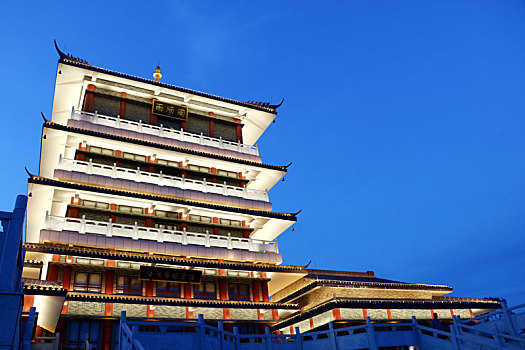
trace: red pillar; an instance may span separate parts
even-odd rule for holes
[[[153,290],[154,288],[153,281],[146,281],[146,296],[151,297],[153,297]],[[154,310],[150,308],[150,305],[147,305],[147,317],[154,317]]]
[[[237,123],[235,126],[236,142],[244,143],[243,142],[242,127],[241,120],[239,119],[235,119],[235,123],[236,121]]]
[[[341,318],[341,313],[340,308],[335,308],[331,311],[333,312],[333,316],[334,320],[340,320]]]
[[[387,316],[389,320],[393,319],[392,314],[390,309],[387,309]]]
[[[220,279],[219,280],[219,298],[224,301],[228,300],[227,291],[227,286],[226,279],[222,278]],[[223,318],[226,319],[230,319],[230,309],[228,308],[224,308],[223,311]],[[225,274],[225,270],[223,269],[219,269],[219,275],[224,276]]]
[[[78,153],[75,155],[75,159],[81,161],[86,161],[87,159],[86,154],[84,153]]]
[[[70,289],[71,291],[71,283],[72,271],[72,267],[70,266],[65,266],[64,269],[63,284],[63,288],[69,291]]]
[[[42,335],[43,330],[42,327],[37,325],[35,331],[35,337],[41,337]]]
[[[105,273],[105,294],[113,294],[114,278],[114,271],[108,269]],[[105,308],[104,315],[108,316],[112,316],[113,314],[113,303],[110,303],[106,302],[105,304]],[[113,263],[115,262],[112,259]]]
[[[257,314],[258,320],[264,320],[264,312],[261,312],[260,309],[257,309]]]
[[[367,309],[364,308],[362,309],[363,317],[365,320],[368,316]]]
[[[211,174],[217,174],[217,169],[214,167],[213,167],[209,170],[211,170]],[[216,183],[217,182],[217,178],[214,176],[212,176],[210,180],[212,183]]]
[[[154,227],[154,220],[151,218],[146,218],[145,221],[145,227]]]
[[[113,324],[112,320],[104,320],[103,323],[103,349],[106,350],[111,350],[112,334],[112,328]]]
[[[119,115],[121,118],[125,118],[126,101],[125,98],[127,97],[127,93],[122,91],[121,96],[122,97],[120,101]]]
[[[96,91],[96,86],[92,84],[88,84],[86,92],[85,97],[83,110],[87,112],[93,113],[94,103],[94,91]]]
[[[223,319],[231,319],[230,310],[230,308],[223,308]]]
[[[268,282],[266,281],[261,281],[262,293],[263,301],[267,302],[269,301],[268,288]]]
[[[79,208],[74,208],[72,207],[68,209],[68,217],[73,218],[79,218]]]
[[[47,277],[47,281],[56,282],[57,282],[58,278],[59,269],[58,265],[54,264],[49,264],[48,268]]]
[[[224,300],[224,301],[228,300],[227,295],[227,287],[226,280],[224,279],[219,279],[219,294],[220,300]]]
[[[157,116],[153,115],[152,110],[153,112],[153,108],[151,108],[150,111],[150,116],[149,123],[153,125],[157,125]],[[153,98],[152,97],[151,101],[153,107],[153,101],[157,99]]]
[[[31,307],[34,305],[34,295],[24,295],[24,301],[23,308],[23,312],[29,312]]]
[[[192,288],[191,284],[187,283],[183,285],[184,287],[184,298],[187,299],[192,299]]]
[[[259,281],[255,280],[253,281],[252,282],[252,287],[253,301],[256,302],[260,302],[260,296],[259,285]]]
[[[219,227],[214,227],[213,230],[213,234],[219,235],[220,234]],[[213,224],[219,224],[219,219],[217,217],[214,217],[212,218]]]
[[[209,136],[211,137],[215,137],[214,128],[214,121],[213,119],[209,119]],[[210,117],[213,117],[213,112],[209,112]]]
[[[278,310],[274,309],[272,309],[272,317],[274,320],[278,320],[279,318]]]
[[[183,283],[184,293],[184,298],[187,299],[192,299],[192,285],[188,283],[184,284]],[[190,318],[189,319],[193,318],[193,314],[192,310],[191,312],[189,307],[186,307],[186,318]]]

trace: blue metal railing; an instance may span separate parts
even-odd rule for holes
[[[128,321],[124,310],[121,316],[119,346],[119,350],[143,350],[180,348],[196,350],[206,349],[229,350],[282,350],[293,349],[297,350],[324,349],[331,350],[376,349],[383,347],[408,346],[416,346],[420,349],[429,349],[452,350],[481,348],[486,349],[525,349],[525,338],[501,332],[497,329],[489,330],[465,323],[474,321],[474,319],[463,321],[456,316],[448,332],[419,325],[414,316],[411,323],[372,323],[368,317],[366,324],[362,325],[336,329],[330,322],[328,330],[300,333],[297,326],[294,334],[271,334],[267,326],[264,334],[239,334],[238,328],[234,326],[233,333],[225,331],[221,321],[216,328],[206,324],[201,314],[198,321],[190,323],[176,322]]]

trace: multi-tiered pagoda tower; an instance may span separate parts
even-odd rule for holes
[[[283,266],[276,239],[296,221],[296,214],[274,212],[267,193],[286,173],[287,166],[263,164],[255,143],[276,116],[279,105],[238,101],[162,83],[160,67],[156,69],[153,81],[96,67],[62,52],[57,48],[59,55],[52,115],[43,125],[39,175],[30,175],[26,242],[27,260],[24,272],[27,310],[33,304],[39,313],[39,332],[61,332],[62,347],[75,347],[86,339],[106,350],[115,346],[119,313],[125,309],[129,318],[194,321],[201,313],[208,322],[223,322],[226,329],[237,326],[241,333],[263,332],[266,325],[275,331],[291,333],[296,325],[303,331],[324,326],[329,322],[360,322],[368,316],[381,320],[405,319],[416,313],[427,320],[437,310],[443,318],[455,314],[467,315],[499,306],[495,302],[441,297],[452,290],[448,287],[403,283],[376,278],[372,272],[359,273],[310,270],[303,266]]]

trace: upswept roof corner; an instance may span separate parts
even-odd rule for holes
[[[60,59],[67,59],[72,61],[81,63],[87,65],[89,65],[87,61],[83,59],[76,57],[75,57],[68,53],[69,54],[66,54],[60,50],[60,49],[57,44],[55,38],[54,41],[54,45],[56,50],[60,57]]]
[[[244,102],[252,105],[266,107],[275,110],[281,106],[284,102],[284,97],[279,104],[270,104],[270,102],[264,102],[248,101]]]
[[[135,76],[91,65],[85,60],[78,57],[75,57],[68,53],[67,54],[61,51],[56,42],[54,39],[54,45],[56,50],[59,55],[59,62],[62,63],[74,66],[82,67],[94,71],[120,77],[162,87],[216,100],[241,106],[274,114],[277,115],[277,109],[284,103],[284,97],[279,104],[271,104],[268,102],[262,102],[248,101],[244,102],[198,91],[170,84],[159,82],[153,80]]]

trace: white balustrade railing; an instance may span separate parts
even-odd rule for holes
[[[190,179],[183,177],[164,175],[162,172],[156,173],[141,171],[140,168],[134,169],[119,167],[114,164],[113,166],[93,163],[91,159],[87,161],[82,161],[64,158],[60,154],[59,163],[59,169],[71,171],[83,172],[84,173],[105,176],[115,178],[155,184],[161,186],[167,186],[199,191],[206,193],[210,193],[268,202],[269,200],[267,191],[249,189],[245,187],[240,187],[228,185],[225,183],[216,183],[210,182],[205,179],[201,180]]]
[[[187,232],[186,230],[172,230],[164,229],[161,224],[158,228],[139,226],[136,221],[134,225],[128,225],[113,223],[110,218],[108,222],[104,222],[86,219],[84,215],[82,218],[72,218],[50,215],[46,211],[45,228],[49,230],[62,231],[75,231],[83,234],[87,233],[103,235],[109,237],[121,237],[130,238],[136,240],[140,239],[161,242],[177,243],[184,245],[196,245],[208,247],[217,247],[229,249],[233,249],[246,250],[256,252],[278,253],[277,241],[270,241],[248,238],[232,237],[229,233],[225,236],[206,233]]]
[[[71,119],[93,123],[137,132],[189,142],[243,153],[258,156],[259,154],[257,145],[252,146],[238,142],[229,141],[218,138],[209,137],[202,134],[195,134],[183,131],[165,127],[161,124],[160,126],[152,125],[145,123],[128,120],[118,117],[113,117],[100,114],[76,110],[72,108]]]

